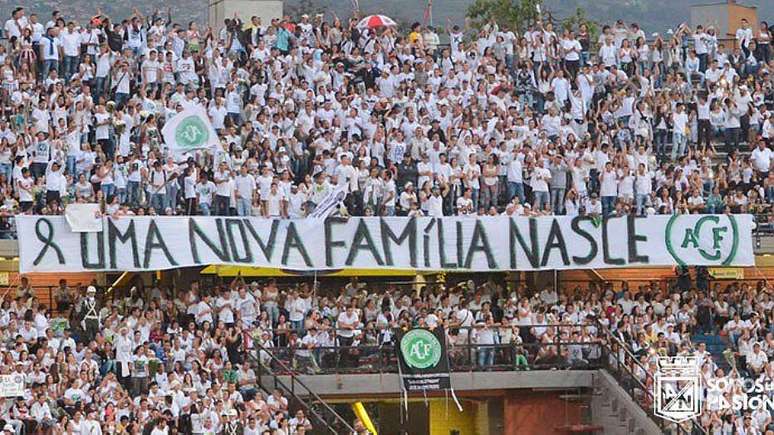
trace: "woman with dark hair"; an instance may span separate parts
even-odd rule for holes
[[[766,21],[761,21],[759,26],[758,33],[755,39],[756,43],[756,53],[755,55],[756,59],[764,64],[768,64],[771,58],[771,48],[770,48],[772,37],[772,33]]]

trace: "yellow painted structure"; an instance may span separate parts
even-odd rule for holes
[[[485,423],[488,419],[485,410],[482,418],[477,418],[480,413],[479,408],[485,408],[487,402],[483,402],[483,406],[479,406],[477,402],[466,401],[464,400],[460,402],[463,408],[463,412],[460,412],[450,397],[448,400],[442,399],[433,399],[429,400],[429,431],[430,435],[448,435],[455,431],[461,435],[481,435],[488,434],[488,422],[481,426],[482,419]]]
[[[354,402],[352,406],[353,411],[357,417],[363,425],[370,433],[374,435],[378,435],[375,427],[362,402]]]

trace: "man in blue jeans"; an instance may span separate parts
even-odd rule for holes
[[[551,175],[551,181],[550,185],[551,189],[551,208],[555,214],[564,214],[564,198],[568,181],[567,176],[569,168],[563,157],[559,155],[555,155],[552,160],[549,168]]]
[[[536,166],[533,171],[530,182],[533,192],[533,210],[543,210],[544,204],[549,203],[549,193],[548,184],[551,179],[551,172],[544,167],[543,159],[538,159]]]
[[[214,203],[215,210],[215,214],[221,216],[225,216],[229,214],[229,209],[232,187],[230,184],[231,175],[225,162],[221,162],[218,171],[215,172],[214,176],[214,180],[216,187],[216,191]]]
[[[47,30],[47,34],[43,36],[40,41],[40,51],[39,56],[42,61],[41,74],[41,79],[45,80],[48,76],[50,71],[53,70],[58,71],[59,65],[61,43],[57,37],[57,33],[58,31],[56,27],[52,27]]]
[[[75,73],[79,72],[80,59],[81,37],[80,33],[75,31],[75,23],[71,20],[67,25],[66,31],[61,34],[60,38],[63,48],[64,59],[62,75],[67,84]]]
[[[508,164],[507,173],[508,201],[512,200],[515,196],[519,196],[520,203],[524,203],[525,199],[523,181],[523,166],[521,156],[519,150],[514,146],[512,159]]]

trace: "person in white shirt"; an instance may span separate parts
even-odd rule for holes
[[[230,182],[231,176],[227,163],[224,161],[219,164],[219,168],[214,175],[214,182],[216,186],[215,198],[214,200],[215,214],[221,216],[226,216],[229,212],[229,205],[232,189]]]
[[[750,50],[749,48],[750,44],[753,40],[753,32],[749,25],[748,19],[742,18],[740,23],[740,27],[736,30],[735,37],[739,47],[743,50],[746,59],[750,54]]]
[[[226,108],[223,103],[223,98],[218,95],[215,99],[214,105],[211,106],[208,111],[212,124],[213,128],[219,133],[224,129],[225,125],[225,120],[229,111]]]
[[[219,322],[223,322],[227,326],[232,326],[235,320],[234,313],[234,301],[231,295],[231,291],[225,288],[215,301],[215,307]]]
[[[753,350],[746,355],[746,362],[747,366],[752,372],[753,376],[758,376],[765,367],[768,362],[768,357],[766,353],[761,350],[761,345],[758,341],[753,344]]]
[[[48,77],[51,70],[58,71],[60,58],[61,45],[61,41],[58,37],[58,30],[57,26],[52,28],[49,28],[45,36],[41,38],[39,46],[40,48],[39,59],[42,59],[41,76],[44,77]]]
[[[54,420],[44,394],[39,394],[37,398],[30,408],[30,416],[35,419],[39,426],[45,429],[51,427],[55,424],[55,420]]]
[[[537,159],[536,166],[533,170],[530,182],[533,193],[533,203],[532,205],[534,210],[542,210],[545,204],[549,204],[549,192],[548,183],[551,179],[551,171],[544,167],[543,158]]]
[[[349,305],[345,311],[340,313],[337,319],[336,328],[336,333],[339,341],[339,345],[343,347],[347,347],[352,345],[355,335],[355,330],[359,327],[360,321],[359,316],[352,305]],[[344,360],[346,365],[350,364],[353,360],[349,349],[342,350],[342,360]]]
[[[652,174],[647,171],[645,163],[640,163],[635,177],[635,201],[638,215],[644,215],[646,202],[652,191]]]
[[[674,162],[678,156],[683,156],[687,145],[688,124],[689,120],[687,113],[685,113],[685,107],[682,103],[678,103],[675,108],[675,112],[672,113],[673,135],[673,139],[671,155],[671,158]]]
[[[517,148],[513,148],[513,157],[508,164],[507,172],[506,172],[508,187],[508,199],[511,200],[518,195],[520,203],[524,203],[523,167],[522,161],[523,155],[518,152]]]
[[[63,76],[65,83],[69,83],[70,79],[77,73],[79,69],[81,44],[80,35],[75,29],[75,23],[71,21],[68,22],[66,30],[59,36],[62,44],[64,57],[63,62]]]
[[[141,64],[141,76],[143,84],[146,86],[146,91],[150,94],[155,93],[155,89],[159,84],[161,64],[157,61],[157,51],[152,49],[148,54],[148,58]]]
[[[213,320],[213,311],[212,307],[210,303],[210,296],[206,293],[196,305],[195,312],[195,319],[197,324],[201,325],[205,322],[212,324]]]
[[[562,39],[561,43],[561,47],[564,52],[564,59],[565,67],[573,78],[576,77],[579,68],[580,56],[582,49],[580,42],[576,38],[574,32],[569,31],[566,39]]]
[[[22,36],[22,30],[28,28],[29,28],[29,22],[27,18],[23,7],[16,7],[13,11],[10,18],[4,24],[5,38],[10,39],[14,37],[18,39]]]
[[[22,176],[16,180],[16,185],[19,198],[19,203],[21,212],[28,212],[32,207],[34,198],[33,191],[34,181],[31,175],[29,168],[22,168]]]
[[[772,150],[766,145],[765,141],[762,140],[758,142],[758,146],[753,150],[750,157],[755,170],[759,172],[762,180],[767,177],[771,167],[772,159]]]
[[[431,194],[426,200],[427,204],[427,215],[431,217],[443,217],[443,197],[441,193],[441,189],[437,186],[433,186]]]
[[[206,173],[202,172],[199,176],[199,181],[194,188],[197,200],[199,213],[204,216],[209,216],[211,213],[212,205],[217,189],[216,184],[209,180]]]
[[[50,205],[55,202],[60,203],[62,193],[67,191],[67,181],[60,163],[56,161],[50,161],[49,168],[46,173],[46,203]]]
[[[239,173],[235,178],[235,182],[236,208],[238,216],[248,216],[251,214],[253,201],[257,185],[255,179],[252,174],[249,173],[247,165],[243,164],[240,169]]]
[[[269,193],[263,202],[264,204],[264,217],[274,218],[287,217],[287,199],[284,194],[280,191],[276,182],[272,182]]]
[[[292,292],[289,296],[286,307],[289,313],[289,321],[291,322],[292,328],[300,333],[303,332],[304,326],[304,320],[309,307],[306,300],[302,296],[304,295]]]

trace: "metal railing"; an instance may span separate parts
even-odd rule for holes
[[[482,331],[482,327],[450,328],[448,349],[451,372],[568,369],[606,369],[627,393],[664,432],[689,435],[699,435],[707,433],[696,420],[689,420],[678,426],[654,415],[653,377],[624,342],[600,323],[586,324],[521,325],[511,327],[493,326],[490,331],[496,337],[507,337],[509,328],[525,340],[518,342],[483,344],[475,341]],[[397,331],[389,330],[390,338],[380,343],[378,338],[386,336],[384,329],[368,339],[362,334],[356,338],[366,344],[341,345],[335,336],[337,330],[329,329],[332,345],[303,348],[297,338],[289,338],[296,331],[287,331],[274,336],[279,345],[260,346],[260,357],[263,361],[262,366],[276,376],[287,375],[293,382],[298,374],[333,374],[398,373],[398,364],[394,338]],[[583,335],[583,340],[571,339],[573,333],[581,333],[585,330],[596,330],[596,334]],[[283,388],[293,388],[292,384]]]
[[[355,433],[355,429],[338,413],[312,390],[305,385],[285,363],[271,354],[259,342],[254,342],[256,353],[250,356],[256,371],[258,383],[264,390],[268,392],[264,383],[264,378],[268,375],[271,379],[271,389],[281,389],[292,397],[297,405],[302,408],[318,428],[324,428],[335,435],[343,433]],[[289,382],[284,382],[279,376],[288,375]],[[268,365],[266,359],[268,356]]]
[[[705,429],[694,419],[687,420],[679,425],[657,417],[654,413],[654,392],[655,380],[649,371],[629,349],[629,346],[616,336],[607,328],[600,324],[600,332],[607,342],[606,349],[609,353],[605,361],[605,369],[617,380],[619,384],[629,395],[632,400],[639,405],[654,422],[666,433],[670,432],[678,434],[693,435],[699,435],[706,434]],[[644,375],[646,382],[641,381],[639,374]]]
[[[500,342],[496,337],[493,343],[478,343],[475,338],[483,332],[500,338],[511,335],[506,333],[511,327],[491,327],[488,332],[479,327],[451,328],[448,333],[450,337],[447,348],[451,372],[486,371],[508,371],[526,369],[590,369],[602,367],[604,352],[604,341],[591,337],[585,340],[573,340],[568,336],[573,332],[579,332],[584,328],[593,328],[594,325],[559,324],[555,325],[531,325],[514,327],[514,333],[526,339],[521,342]],[[398,373],[398,363],[394,340],[382,340],[386,331],[380,331],[378,336],[372,336],[355,345],[342,345],[340,340],[333,338],[330,345],[307,348],[291,343],[261,348],[265,362],[277,365],[270,368],[276,372],[290,374],[333,374]],[[543,330],[537,337],[532,332],[536,328]],[[396,331],[390,331],[393,339]],[[335,329],[328,332],[335,335]]]

